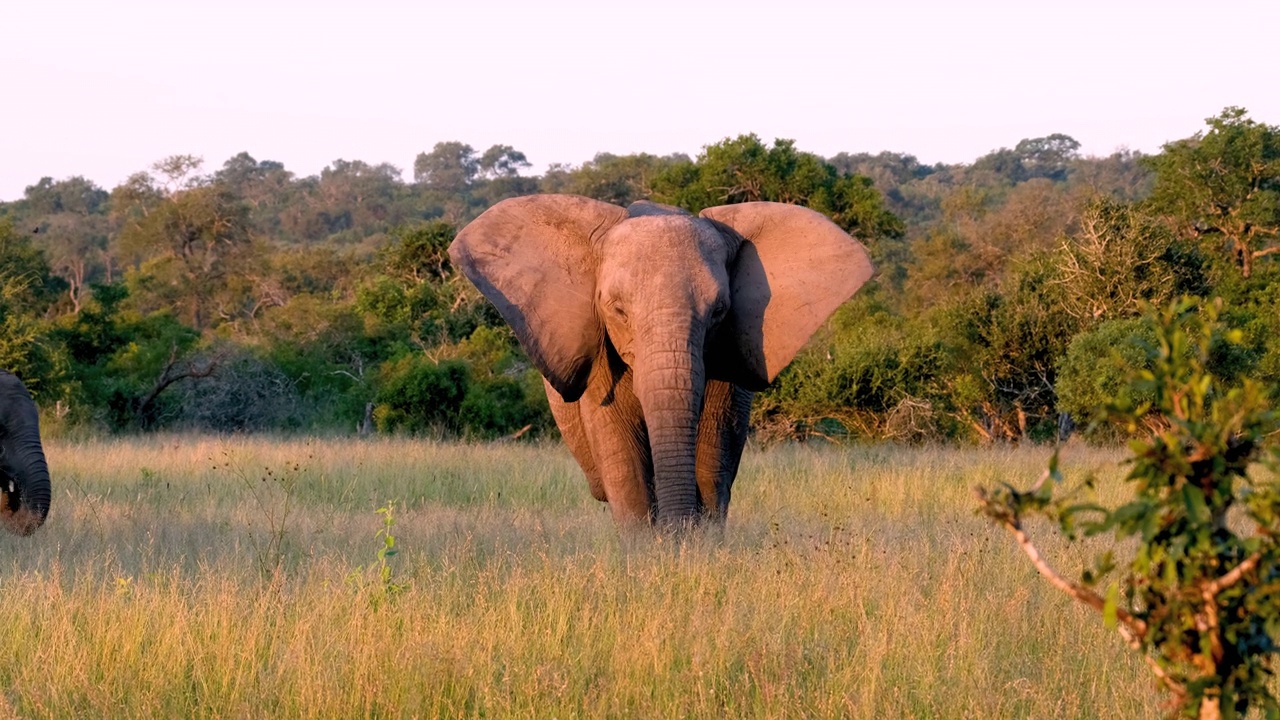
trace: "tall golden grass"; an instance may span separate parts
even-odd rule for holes
[[[1158,694],[1142,665],[1100,623],[1041,583],[1010,540],[973,513],[972,485],[1002,479],[1030,482],[1043,470],[1048,450],[798,446],[748,450],[727,526],[676,542],[646,533],[620,535],[559,445],[459,445],[405,439],[316,441],[172,436],[47,444],[56,490],[50,520],[35,536],[0,539],[0,711],[23,717],[674,717],[1027,718],[1157,717]],[[1098,469],[1105,493],[1119,485],[1116,452],[1071,448],[1062,457],[1068,475]],[[396,555],[389,557],[390,580],[377,574],[379,508],[392,501]],[[1044,527],[1039,544],[1066,571],[1079,569],[1081,551],[1065,549]]]

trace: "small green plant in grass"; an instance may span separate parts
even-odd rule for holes
[[[393,500],[376,511],[382,519],[382,526],[374,536],[381,541],[374,560],[367,568],[358,569],[348,576],[348,581],[357,588],[367,588],[365,580],[368,575],[373,575],[375,579],[371,600],[375,608],[379,607],[382,603],[393,599],[408,589],[408,583],[397,582],[389,559],[398,554],[396,537],[393,533],[395,524],[395,504]]]
[[[1186,298],[1148,316],[1157,340],[1148,349],[1151,369],[1138,372],[1126,397],[1146,399],[1137,403],[1122,401],[1108,408],[1109,417],[1131,433],[1146,424],[1158,429],[1131,443],[1127,481],[1133,495],[1116,508],[1087,501],[1092,482],[1062,493],[1056,452],[1041,480],[1026,492],[1007,485],[977,489],[982,513],[1011,532],[1040,574],[1055,587],[1095,610],[1142,656],[1172,696],[1173,714],[1205,720],[1242,717],[1253,707],[1269,718],[1280,718],[1280,703],[1271,691],[1272,664],[1280,635],[1280,487],[1273,472],[1259,472],[1258,464],[1275,456],[1264,457],[1264,440],[1278,425],[1263,388],[1253,380],[1215,377],[1210,369],[1213,356],[1241,338],[1218,321],[1222,303],[1204,304]],[[1074,581],[1057,573],[1033,544],[1023,521],[1034,514],[1053,519],[1069,541],[1110,532],[1117,541]]]

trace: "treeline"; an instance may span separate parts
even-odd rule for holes
[[[1129,152],[1087,158],[1066,134],[1027,139],[963,165],[924,165],[906,153],[847,154],[822,159],[783,139],[768,145],[752,134],[709,145],[697,157],[601,154],[579,166],[554,165],[540,177],[520,174],[531,166],[521,151],[500,144],[481,152],[459,142],[440,143],[414,160],[410,183],[395,166],[339,160],[309,178],[242,152],[210,173],[195,156],[168,157],[109,191],[79,177],[39,180],[17,201],[0,205],[0,365],[21,375],[39,398],[48,428],[346,432],[361,428],[487,438],[554,429],[539,379],[492,308],[451,267],[446,250],[457,228],[500,199],[539,192],[575,193],[623,205],[644,197],[690,209],[757,199],[803,204],[821,211],[867,244],[880,272],[756,403],[754,426],[762,436],[980,440],[1052,437],[1118,392],[1125,372],[1146,356],[1135,347],[1142,304],[1186,294],[1225,298],[1228,322],[1241,329],[1246,344],[1219,357],[1219,371],[1280,382],[1280,266],[1269,256],[1280,251],[1280,131],[1229,107],[1194,134],[1150,156]]]

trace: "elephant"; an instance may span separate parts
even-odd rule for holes
[[[9,532],[27,537],[43,524],[47,516],[51,500],[51,481],[39,434],[37,409],[28,390],[16,376],[0,369],[0,484],[0,522]]]
[[[597,500],[607,502],[617,524],[679,529],[707,520],[723,524],[746,438],[754,393],[767,387],[829,316],[874,274],[866,248],[819,212],[787,203],[751,202],[706,208],[696,216],[676,207],[642,200],[626,208],[580,196],[548,194],[505,199],[488,209],[460,231],[448,250],[453,263],[499,311],[542,376],[553,417]]]

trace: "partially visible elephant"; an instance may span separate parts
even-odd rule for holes
[[[695,216],[673,207],[643,201],[626,208],[568,194],[512,198],[496,204],[462,230],[449,249],[453,262],[499,310],[544,378],[553,414],[567,444],[584,471],[594,497],[608,503],[618,523],[647,522],[677,528],[706,517],[724,520],[746,436],[753,393],[766,387],[791,360],[828,316],[870,278],[874,270],[864,247],[821,214],[799,206],[760,202],[711,207]]]
[[[37,409],[27,389],[17,377],[5,371],[0,371],[0,525],[10,532],[23,536],[30,535],[44,522],[49,510],[51,498],[50,477],[39,435]]]

